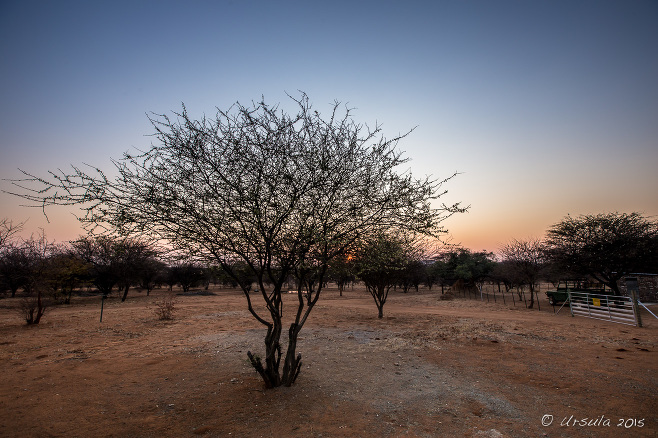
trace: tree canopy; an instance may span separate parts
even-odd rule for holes
[[[558,223],[551,226],[547,232],[546,241],[550,257],[556,264],[566,272],[591,276],[611,288],[616,294],[620,294],[617,282],[626,274],[652,271],[657,268],[658,252],[658,222],[649,220],[638,213],[621,213],[615,212],[580,216],[576,218],[568,216]]]

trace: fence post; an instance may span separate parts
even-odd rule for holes
[[[626,277],[626,285],[629,296],[630,296],[634,312],[638,327],[642,327],[642,323],[640,314],[640,310],[638,302],[638,296],[639,288],[638,279],[634,277]]]
[[[536,299],[538,311],[541,311],[541,309],[539,301],[539,292],[538,290],[533,291],[535,292]],[[540,284],[537,284],[539,290],[542,289],[541,288]]]
[[[101,304],[100,321],[101,322],[102,322],[103,314],[104,302],[106,298],[106,296],[104,293],[101,298],[102,299]]]

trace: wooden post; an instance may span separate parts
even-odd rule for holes
[[[635,315],[636,321],[638,327],[642,327],[642,323],[638,301],[639,288],[638,279],[634,277],[626,277],[626,284],[627,290],[632,302],[633,310]]]
[[[104,302],[106,297],[104,293],[102,296],[101,309],[100,318],[100,322],[102,322],[103,312]]]

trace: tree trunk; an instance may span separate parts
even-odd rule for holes
[[[247,354],[252,365],[261,376],[267,388],[273,388],[281,385],[281,378],[279,374],[279,366],[281,355],[280,339],[281,331],[281,322],[278,318],[272,325],[268,327],[268,332],[265,338],[265,342],[266,354],[264,367],[260,357],[253,355],[249,350]]]
[[[126,299],[128,294],[129,288],[130,287],[129,285],[125,285],[125,286],[122,297],[121,301],[124,302],[125,302]]]
[[[289,337],[288,346],[281,379],[281,384],[288,387],[294,383],[301,369],[301,354],[296,355],[296,345],[298,332],[297,325],[293,323],[290,327],[289,332]]]
[[[41,291],[37,291],[37,312],[36,317],[34,321],[34,324],[39,324],[40,320],[43,315],[45,311],[45,306],[43,305]]]

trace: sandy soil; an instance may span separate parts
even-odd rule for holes
[[[0,299],[0,436],[33,437],[162,437],[206,436],[211,437],[443,437],[656,437],[658,430],[658,321],[645,312],[644,329],[572,316],[565,309],[557,316],[543,299],[541,312],[523,306],[463,299],[439,301],[435,292],[392,293],[379,321],[373,301],[363,290],[347,290],[342,298],[331,287],[324,294],[299,337],[298,350],[303,355],[303,369],[294,387],[266,390],[245,357],[248,350],[261,354],[264,329],[247,313],[244,299],[238,291],[217,289],[209,296],[194,294],[177,297],[175,320],[167,322],[156,318],[154,303],[167,292],[157,290],[148,297],[133,291],[127,302],[108,299],[101,324],[99,297],[74,297],[73,305],[53,308],[38,326],[26,327],[12,308],[18,301]],[[285,296],[289,312],[293,310],[295,296]]]

